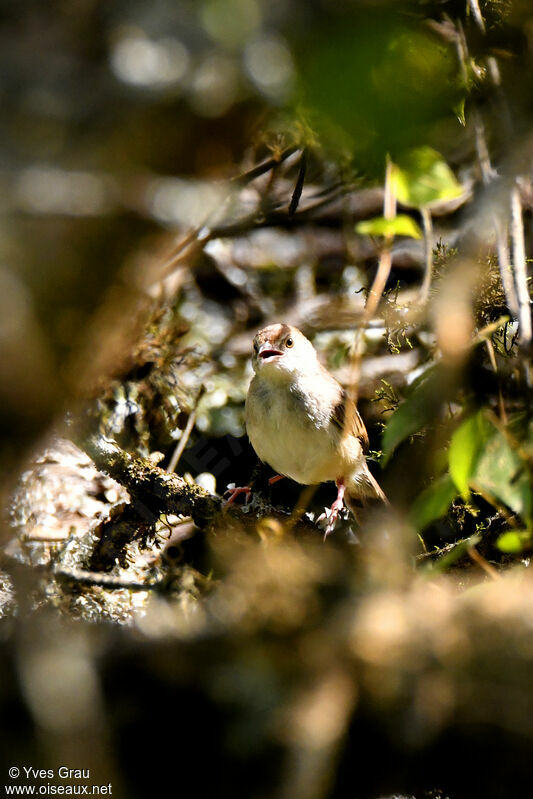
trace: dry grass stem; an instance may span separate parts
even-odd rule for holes
[[[189,416],[185,427],[167,467],[167,472],[174,472],[188,441],[196,421],[198,405],[201,398],[205,391],[205,386],[202,386],[197,396],[194,407]]]
[[[511,193],[511,232],[514,270],[518,303],[519,331],[519,341],[521,346],[527,347],[531,344],[532,332],[531,313],[525,247],[523,217],[519,186],[515,185]]]

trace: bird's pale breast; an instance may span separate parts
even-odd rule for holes
[[[302,484],[314,484],[336,479],[340,475],[339,445],[340,433],[332,425],[329,415],[321,410],[312,393],[297,385],[272,386],[257,375],[251,383],[246,406],[246,422],[248,435],[254,449],[261,460],[267,463],[276,471]]]

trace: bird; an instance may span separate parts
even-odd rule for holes
[[[387,503],[386,496],[369,470],[365,455],[369,443],[366,428],[354,404],[350,409],[347,392],[320,362],[315,347],[298,328],[284,323],[276,323],[259,330],[253,339],[252,362],[254,373],[247,394],[245,408],[246,429],[251,444],[260,461],[269,465],[279,475],[269,482],[274,482],[283,475],[303,485],[314,485],[334,480],[337,487],[337,496],[329,513],[320,517],[327,519],[326,536],[331,532],[344,505],[355,514],[354,505],[357,500],[376,498]],[[250,491],[248,486],[234,492]]]

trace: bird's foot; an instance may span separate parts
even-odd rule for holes
[[[324,540],[334,531],[340,512],[343,509],[344,505],[343,501],[335,500],[331,507],[325,510],[317,520],[318,523],[325,521],[327,522],[324,529]]]
[[[229,484],[225,493],[224,497],[229,496],[225,503],[225,507],[231,506],[235,502],[236,498],[242,494],[246,494],[245,505],[249,502],[252,492],[251,486],[240,486],[238,487],[233,484]]]
[[[242,486],[235,486],[235,484],[229,484],[225,493],[224,496],[229,496],[225,503],[225,507],[232,505],[240,494],[246,494],[245,504],[249,503],[252,493],[252,488],[250,485]],[[268,480],[268,485],[270,486],[283,479],[283,475],[276,475]]]
[[[325,527],[324,540],[333,532],[338,518],[341,511],[344,507],[344,502],[345,484],[340,478],[337,482],[338,495],[336,499],[331,506],[331,508],[325,510],[325,511],[316,521],[320,523],[322,521],[327,520],[327,523]]]

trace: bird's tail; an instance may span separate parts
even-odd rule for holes
[[[348,485],[345,497],[346,503],[351,510],[358,505],[365,504],[366,500],[371,499],[378,499],[386,505],[390,504],[385,494],[365,463],[364,469],[354,476]]]

